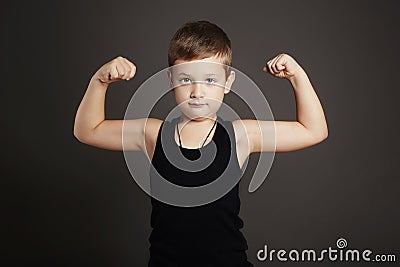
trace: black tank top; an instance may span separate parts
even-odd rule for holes
[[[239,181],[230,191],[220,198],[210,203],[193,207],[183,207],[167,204],[152,197],[151,202],[152,206],[151,221],[152,232],[149,238],[150,246],[150,258],[148,266],[156,267],[200,266],[204,267],[213,266],[253,266],[247,259],[246,251],[248,247],[246,240],[240,230],[243,226],[243,222],[239,215],[240,208],[239,189]],[[207,150],[213,141],[216,146],[217,152],[213,162],[203,170],[196,172],[189,172],[178,168],[169,161],[162,148],[162,143],[165,144],[165,137],[177,147],[174,137],[176,124],[179,122],[179,118],[163,122],[160,128],[150,170],[150,180],[154,178],[154,169],[165,179],[172,183],[187,187],[205,185],[216,179],[224,172],[233,153],[234,163],[229,165],[234,170],[230,170],[232,174],[242,176],[242,171],[237,160],[234,134],[232,123],[217,116],[216,128],[211,142],[198,149],[180,148],[183,155],[188,159],[194,160],[199,157],[199,150]],[[163,135],[163,142],[161,142],[161,131],[167,131]]]

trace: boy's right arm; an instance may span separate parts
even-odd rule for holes
[[[136,151],[140,150],[145,151],[144,128],[149,119],[145,118],[130,120],[105,120],[105,115],[104,108],[106,91],[110,83],[122,80],[129,80],[135,75],[136,69],[135,65],[128,60],[122,57],[118,57],[104,65],[95,73],[91,79],[86,92],[80,104],[76,114],[74,126],[74,135],[80,142],[100,148],[111,150],[116,150],[120,151],[124,149]],[[125,134],[131,137],[129,142],[125,142],[125,146],[122,145],[122,132],[124,127]]]

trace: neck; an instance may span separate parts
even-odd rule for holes
[[[209,116],[210,117],[204,117],[190,118],[183,114],[181,116],[179,120],[179,123],[184,125],[189,124],[191,124],[206,125],[210,123],[214,123],[216,119],[217,121],[217,116],[214,112],[214,114]]]
[[[203,143],[198,146],[203,147],[205,143],[208,139],[217,122],[217,114],[212,114],[215,116],[208,117],[204,117],[193,119],[188,118],[188,117],[183,114],[182,115],[178,123],[176,124],[177,132],[179,140],[179,145],[182,147],[180,132],[184,129],[183,128],[189,124],[195,124],[195,131],[199,130],[197,127],[203,128],[210,127],[209,124],[212,124],[212,128],[209,131],[206,138],[201,142]]]

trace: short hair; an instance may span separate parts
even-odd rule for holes
[[[207,57],[216,56],[223,58],[223,64],[230,66],[232,65],[232,52],[230,40],[224,31],[219,27],[211,22],[202,20],[202,21],[187,22],[177,30],[170,42],[168,52],[168,60],[169,66],[172,66],[176,60],[181,59],[185,60],[198,59],[202,59]]]

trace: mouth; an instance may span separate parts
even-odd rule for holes
[[[204,103],[201,103],[193,102],[188,104],[195,107],[199,107],[207,104]]]

